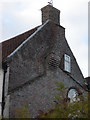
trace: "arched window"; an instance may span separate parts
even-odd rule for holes
[[[70,99],[70,102],[76,101],[76,97],[79,95],[76,89],[74,88],[70,88],[72,89],[69,89],[67,97]],[[79,99],[78,98],[78,100],[79,100]]]

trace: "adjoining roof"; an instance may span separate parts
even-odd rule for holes
[[[30,30],[15,37],[5,41],[1,43],[2,45],[2,61],[4,61],[7,57],[9,55],[21,44],[22,44],[23,40],[24,41],[29,37],[36,31],[39,26],[37,27],[36,27]]]
[[[37,30],[31,34],[28,38],[19,45],[11,54],[6,57],[10,58],[12,57],[10,56],[13,56],[21,47],[31,39],[44,27],[50,20],[48,20],[42,25],[37,27]]]
[[[89,92],[90,90],[90,77],[86,77],[86,79],[85,77],[87,85]]]
[[[6,60],[7,56],[11,55],[11,53],[13,53],[25,40],[26,42],[26,39],[32,35],[37,29],[37,28],[40,26],[36,27],[35,28],[24,33],[15,37],[5,41],[1,43],[2,45],[2,61],[4,62]],[[50,5],[48,5],[46,6],[41,9],[42,11],[42,26],[43,26],[45,22],[46,24],[48,20],[51,20],[57,24],[60,25],[59,23],[60,21],[60,15],[59,17],[60,11],[59,10]]]

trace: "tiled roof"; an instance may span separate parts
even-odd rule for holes
[[[30,30],[15,37],[10,39],[3,42],[2,43],[2,61],[4,61],[7,57],[9,55],[23,42],[31,35],[36,31],[38,27],[34,27],[36,28]]]

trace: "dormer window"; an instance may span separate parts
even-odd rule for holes
[[[64,70],[70,73],[71,71],[71,59],[69,55],[65,54],[64,55]]]

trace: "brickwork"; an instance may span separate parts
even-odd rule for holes
[[[60,23],[60,11],[52,6],[50,5],[48,5],[46,6],[41,9],[42,13],[42,24],[46,22],[47,20],[51,20],[57,24],[59,25]]]

